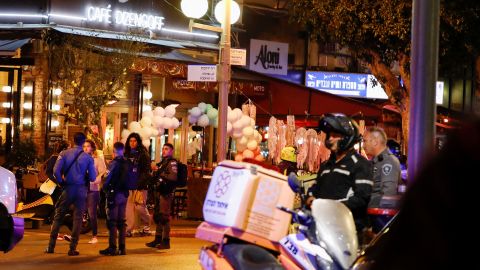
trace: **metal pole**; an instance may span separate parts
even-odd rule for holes
[[[218,125],[217,148],[217,163],[226,159],[227,145],[227,130],[228,96],[231,70],[230,63],[230,27],[231,0],[225,0],[225,7],[224,20],[222,23],[222,34],[220,46],[220,56],[218,68],[219,88],[219,93],[218,100],[219,106]]]
[[[438,70],[439,16],[439,12],[440,0],[414,0],[412,14],[412,36],[411,71],[410,113],[408,153],[408,174],[410,183],[416,176],[430,154],[434,152],[436,107],[435,100],[435,92]]]

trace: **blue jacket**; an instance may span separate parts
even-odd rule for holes
[[[62,151],[59,155],[55,164],[54,169],[54,174],[57,181],[59,183],[62,185],[87,185],[86,180],[89,180],[90,182],[94,182],[96,178],[96,171],[94,165],[94,159],[89,155],[85,153],[81,153],[79,157],[71,167],[64,179],[62,179],[63,172],[70,166],[78,154],[83,151],[81,146],[78,146]],[[88,170],[88,179],[86,179],[87,175]]]

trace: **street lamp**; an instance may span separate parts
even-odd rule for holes
[[[231,76],[230,57],[230,49],[231,45],[230,41],[231,35],[231,24],[236,22],[240,15],[240,9],[237,3],[232,0],[222,0],[216,5],[215,12],[216,19],[222,24],[221,31],[220,51],[219,64],[217,70],[217,78],[219,86],[219,92],[218,97],[219,103],[218,114],[217,159],[217,163],[226,159],[227,134],[228,90]],[[190,8],[194,7],[193,3],[202,3],[198,6],[202,6],[207,0],[196,1],[190,0],[182,0],[181,6],[183,11],[186,16],[196,18],[190,15],[194,12],[187,11],[187,5]],[[191,19],[190,26],[196,27],[212,31],[219,31],[214,27],[202,25],[195,23],[193,24]],[[194,14],[199,18],[204,15]],[[185,4],[189,1],[190,5]],[[232,15],[232,9],[234,11]],[[233,15],[237,15],[233,18]]]

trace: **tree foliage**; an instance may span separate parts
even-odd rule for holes
[[[77,120],[78,124],[87,124],[98,123],[102,109],[114,96],[120,90],[126,91],[129,82],[127,78],[128,72],[136,60],[138,53],[145,49],[145,44],[137,41],[139,37],[132,35],[130,40],[118,40],[100,39],[96,37],[90,37],[60,34],[53,31],[45,32],[44,39],[48,46],[50,79],[53,86],[61,87],[66,96],[66,100],[73,102],[65,116]]]
[[[386,91],[390,101],[399,107],[402,113],[403,140],[408,140],[410,73],[410,58],[412,15],[412,0],[292,0],[288,3],[292,20],[305,26],[309,31],[320,43],[333,42],[349,48],[354,56],[368,63],[370,69]],[[477,28],[480,23],[480,1],[466,0],[458,1],[441,1],[440,36],[440,62],[442,67],[441,71],[450,75],[454,74],[454,70],[463,72],[465,65],[472,65],[472,59],[476,59],[480,69],[479,51],[480,47],[479,36]],[[392,64],[396,62],[399,66],[398,74],[394,72]],[[398,80],[397,74],[401,77],[403,84]],[[480,76],[476,76],[480,83]]]

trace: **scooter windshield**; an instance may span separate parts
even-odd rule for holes
[[[322,199],[316,199],[313,202],[311,207],[316,226],[316,236],[318,241],[322,246],[324,243],[331,256],[341,265],[343,269],[347,269],[354,261],[357,254],[358,242],[356,234],[356,230],[352,214],[348,208],[342,203],[334,200]]]

